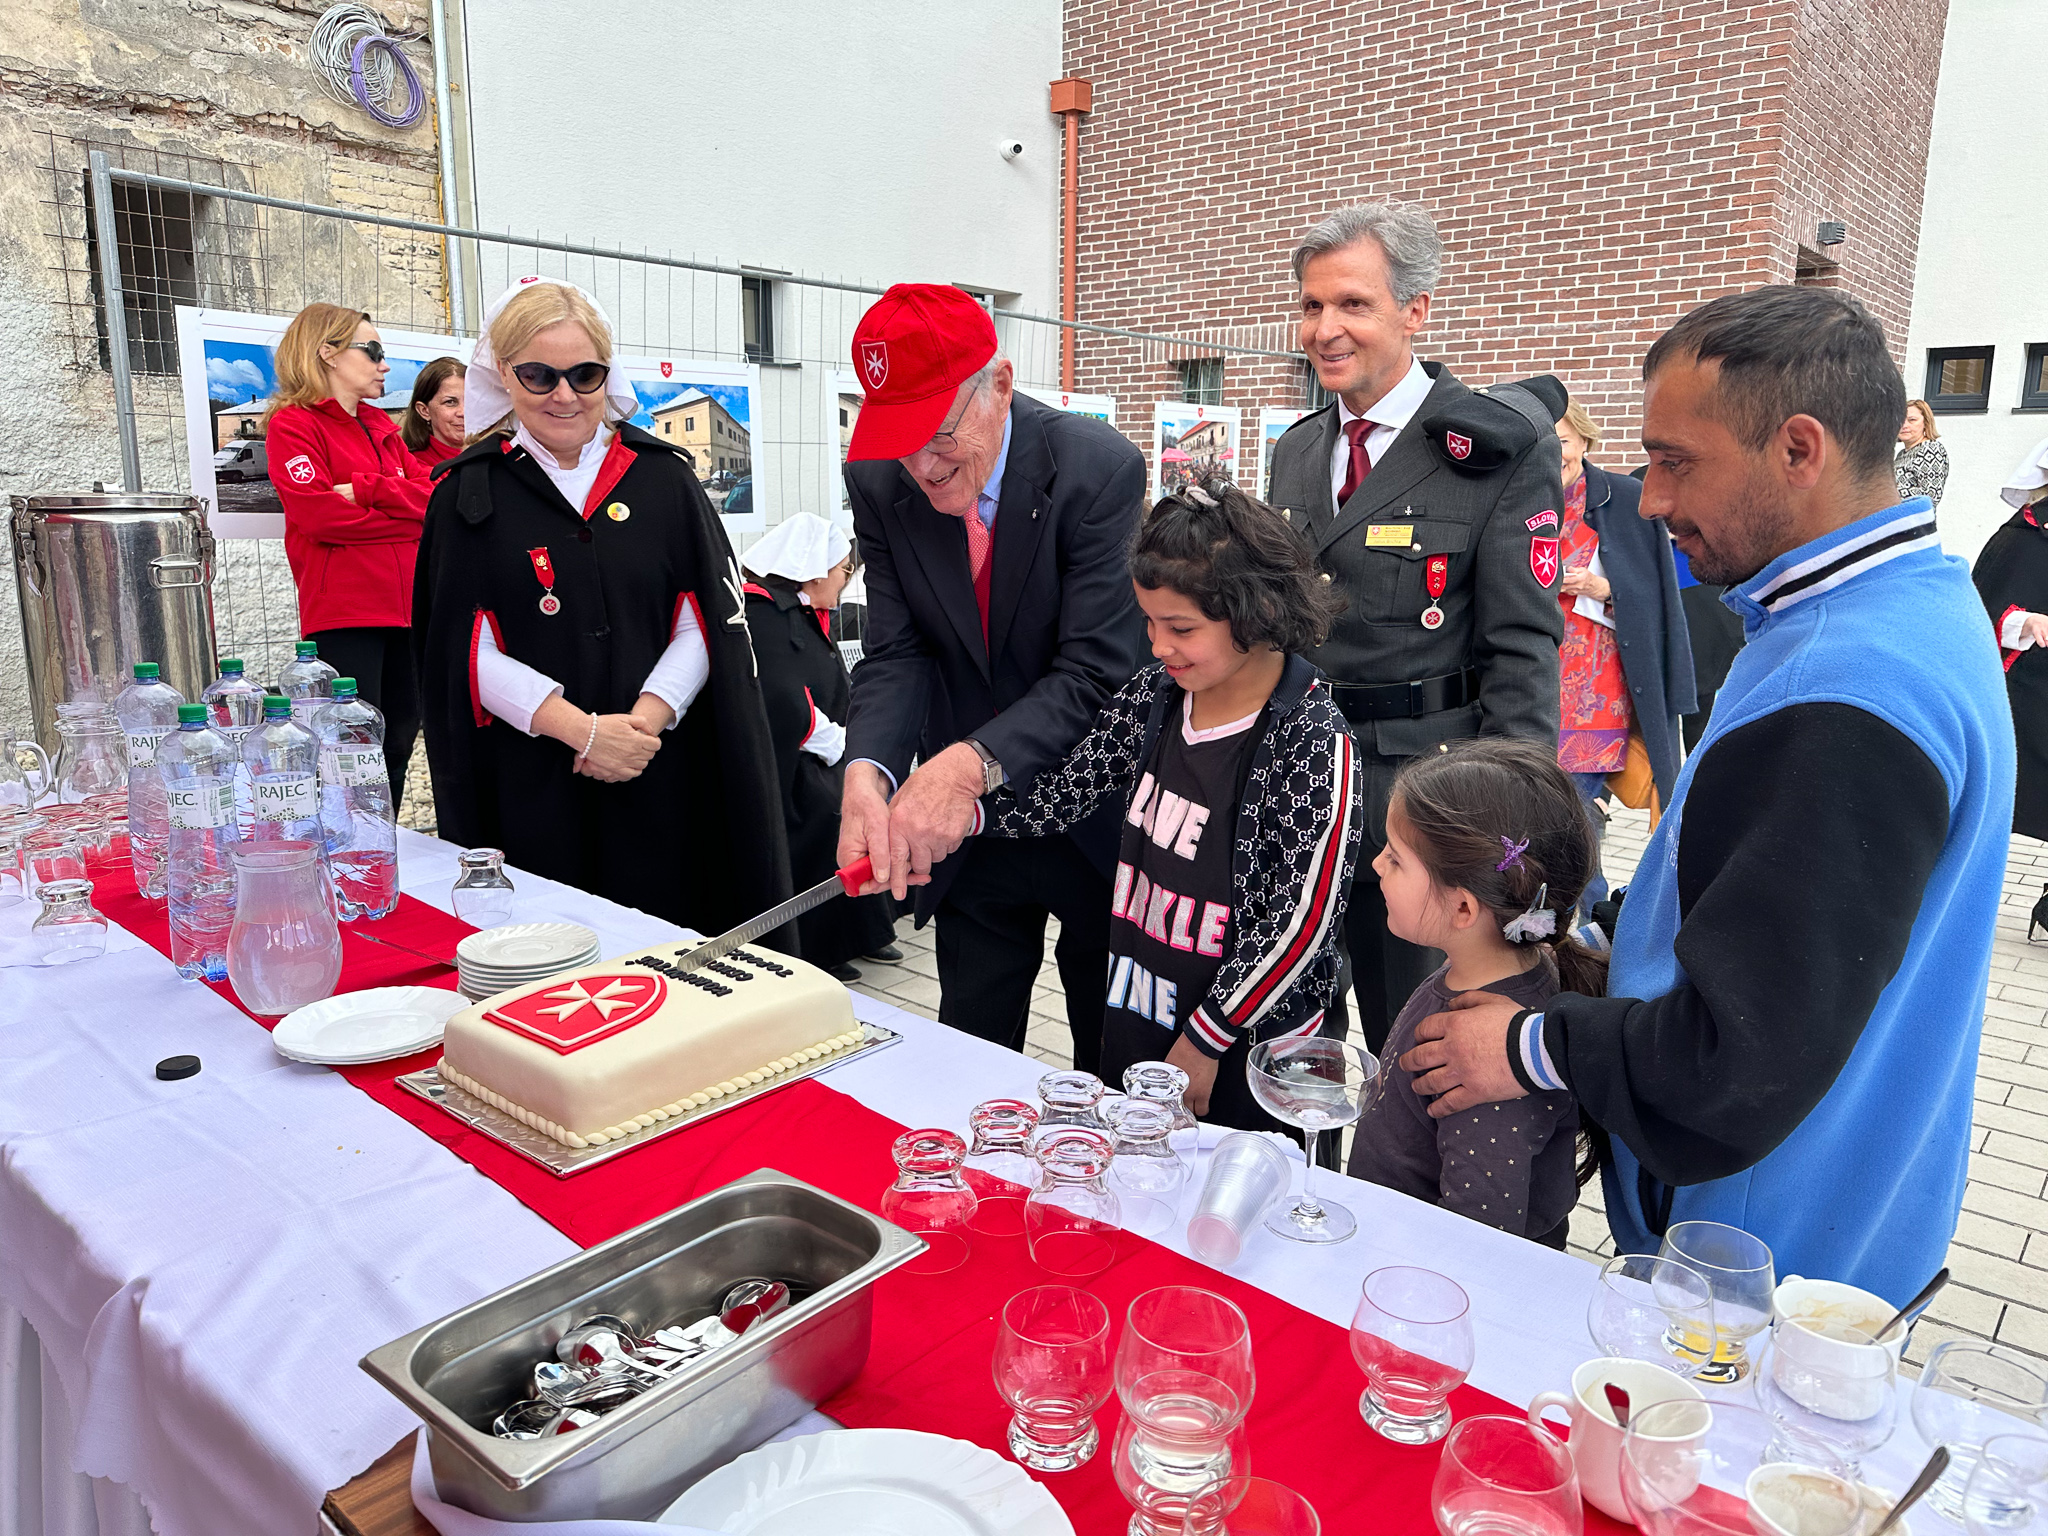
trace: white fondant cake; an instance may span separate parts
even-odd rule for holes
[[[688,973],[674,965],[693,945],[649,949],[497,995],[449,1019],[440,1070],[444,1079],[572,1148],[603,1144],[857,1043],[861,1037],[845,987],[811,964],[746,946]]]

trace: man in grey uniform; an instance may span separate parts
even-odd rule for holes
[[[1433,220],[1420,206],[1384,203],[1341,210],[1310,230],[1292,256],[1300,293],[1299,340],[1323,387],[1338,399],[1295,424],[1274,447],[1271,500],[1308,539],[1324,571],[1349,601],[1328,643],[1314,654],[1357,738],[1370,815],[1346,917],[1347,942],[1365,1042],[1377,1053],[1401,1007],[1432,968],[1432,953],[1392,937],[1370,861],[1383,845],[1392,777],[1404,759],[1454,740],[1490,733],[1556,743],[1559,709],[1561,455],[1553,424],[1567,403],[1563,387],[1550,377],[1473,392],[1440,365],[1415,359],[1411,341],[1427,322],[1443,251]]]

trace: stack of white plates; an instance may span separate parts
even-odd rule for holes
[[[466,936],[456,947],[460,988],[471,1000],[478,1000],[542,980],[563,971],[596,963],[600,958],[598,936],[586,927],[565,923],[510,924]]]
[[[447,1020],[469,1002],[460,993],[444,988],[413,986],[370,989],[325,999],[293,1011],[279,1022],[272,1034],[275,1049],[288,1059],[324,1065],[362,1064],[410,1055],[440,1043]]]

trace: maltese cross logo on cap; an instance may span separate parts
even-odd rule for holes
[[[1462,461],[1470,455],[1473,445],[1470,438],[1454,432],[1446,432],[1445,439],[1446,449],[1453,457]]]
[[[886,380],[889,367],[886,341],[876,340],[863,342],[861,349],[862,371],[869,389],[879,389]]]

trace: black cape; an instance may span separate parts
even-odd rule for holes
[[[850,683],[840,653],[818,624],[816,611],[801,602],[796,585],[779,576],[754,577],[747,586],[749,620],[775,754],[795,887],[802,890],[831,876],[836,864],[844,764],[830,765],[801,746],[813,727],[812,710],[843,726],[850,712]],[[893,941],[893,912],[887,895],[828,901],[798,919],[802,957],[827,968],[873,953]]]
[[[2017,746],[2017,785],[2013,831],[2048,841],[2048,651],[2036,647],[2017,653],[2001,651]],[[2038,508],[2020,511],[1991,536],[1978,557],[1971,576],[1995,628],[2012,608],[2048,613],[2048,533],[2028,519],[2042,516]]]
[[[510,863],[713,936],[754,917],[792,893],[782,805],[736,559],[687,461],[654,437],[626,425],[619,438],[634,456],[586,521],[527,453],[494,435],[443,465],[427,512],[416,570],[413,633],[440,836],[461,845],[501,847]],[[710,659],[710,679],[641,775],[612,785],[574,773],[571,748],[487,717],[474,690],[473,655],[480,626],[494,619],[499,649],[562,683],[567,701],[595,713],[627,712],[669,641],[682,602],[697,604]],[[543,582],[529,551],[546,549],[560,611],[542,612]],[[794,954],[795,932],[787,925],[763,941]]]

